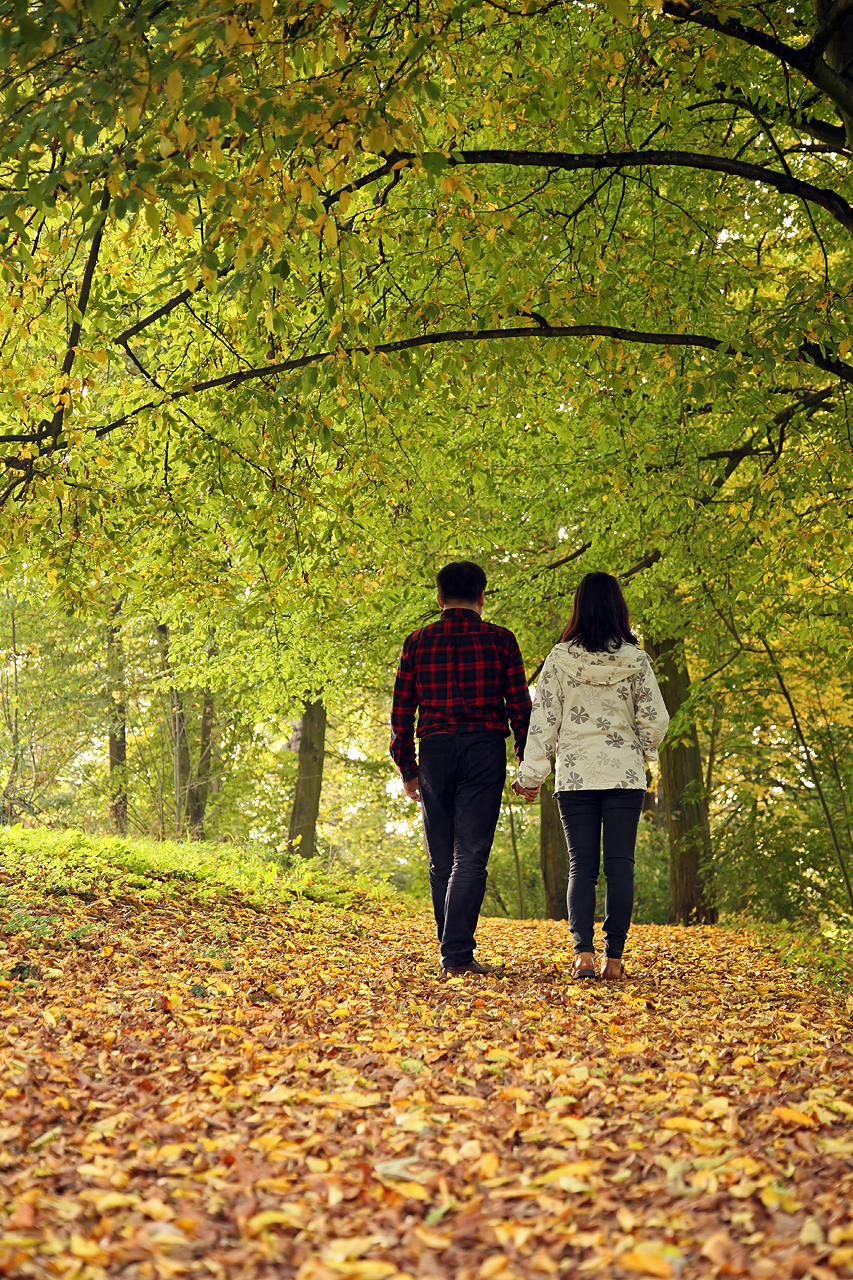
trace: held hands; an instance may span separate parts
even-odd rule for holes
[[[419,780],[415,777],[414,779],[404,780],[403,785],[404,791],[407,797],[416,802],[420,802],[421,797],[419,787]]]
[[[540,786],[530,787],[525,788],[520,785],[518,781],[514,781],[511,785],[511,789],[514,795],[518,797],[522,797],[529,803],[535,800],[539,794]]]

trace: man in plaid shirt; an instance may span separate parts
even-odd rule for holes
[[[428,853],[431,893],[441,951],[441,976],[494,973],[494,967],[474,961],[475,931],[487,881],[486,870],[506,780],[506,740],[512,725],[517,759],[522,760],[532,706],[521,654],[514,634],[481,618],[487,576],[476,564],[464,561],[449,564],[436,576],[441,619],[412,633],[404,642],[395,684],[391,721],[391,754],[401,773],[406,794],[421,804]],[[419,760],[415,756],[414,729],[416,709],[418,714]]]

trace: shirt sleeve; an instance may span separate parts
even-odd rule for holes
[[[408,640],[403,646],[395,682],[390,723],[390,753],[405,782],[419,777],[414,742],[414,721],[418,703],[415,673]]]
[[[515,637],[511,635],[506,669],[504,694],[507,714],[513,733],[516,758],[520,761],[524,753],[530,720],[532,703],[525,673],[522,655]]]
[[[644,760],[648,762],[658,759],[658,748],[664,739],[669,723],[670,718],[662,695],[649,660],[647,656],[642,668],[632,679],[637,733],[643,750]]]
[[[541,785],[551,772],[551,758],[554,754],[563,717],[564,694],[557,666],[551,654],[544,663],[537,684],[526,747],[518,771],[518,780],[521,786],[530,787]]]

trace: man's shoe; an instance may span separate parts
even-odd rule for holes
[[[497,972],[497,967],[472,960],[471,962],[463,966],[445,966],[443,963],[440,968],[440,978],[444,980],[450,977],[459,977],[467,974],[484,975],[489,975]]]
[[[601,979],[605,981],[620,981],[626,978],[625,968],[621,958],[606,957],[601,972]]]

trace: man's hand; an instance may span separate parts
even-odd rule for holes
[[[403,782],[404,791],[408,798],[420,803],[421,798],[418,778],[413,779],[405,780]]]
[[[514,795],[524,798],[526,802],[530,803],[536,799],[539,793],[541,784],[537,786],[525,788],[520,785],[518,781],[514,781],[510,787]]]

